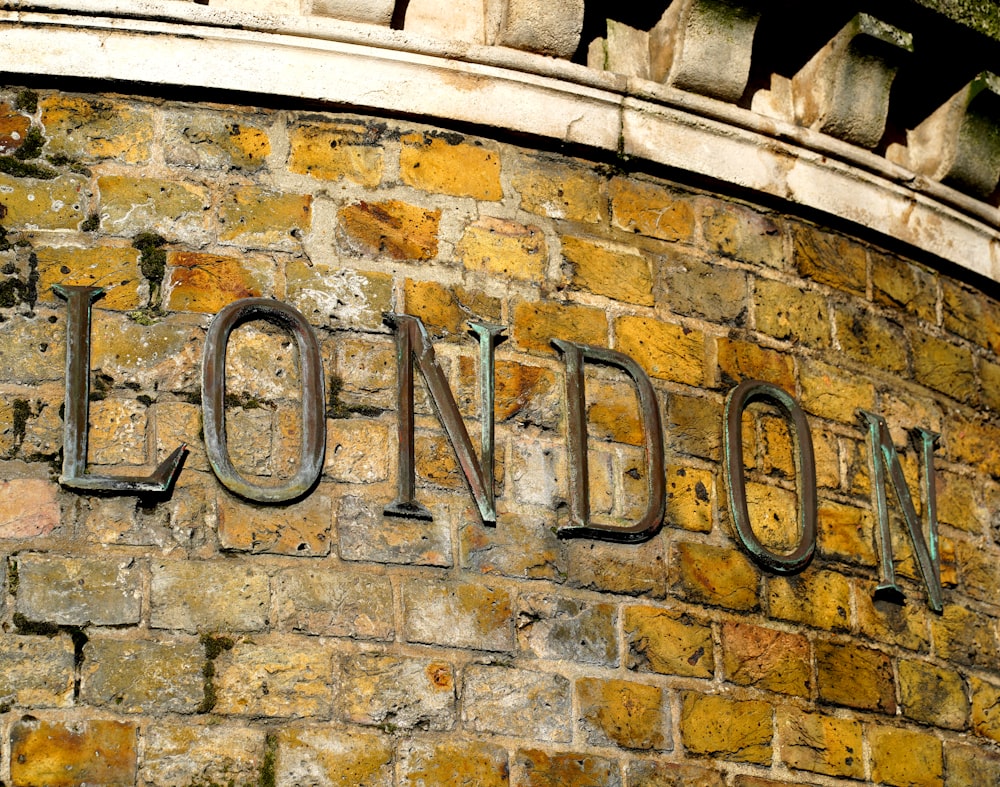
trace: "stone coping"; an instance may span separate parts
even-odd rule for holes
[[[899,165],[874,152],[821,131],[669,85],[509,48],[442,40],[382,26],[311,16],[267,16],[171,0],[123,3],[112,0],[43,0],[0,11],[0,35],[9,79],[27,76],[81,77],[116,84],[183,86],[322,101],[334,106],[474,124],[603,150],[685,171],[790,202],[874,231],[1000,282],[1000,213],[989,203]]]

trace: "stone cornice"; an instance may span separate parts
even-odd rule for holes
[[[647,30],[608,28],[608,37],[592,43],[588,66],[541,54],[510,47],[441,38],[378,24],[294,13],[266,16],[172,0],[128,3],[108,0],[62,0],[58,2],[8,3],[0,14],[0,36],[8,75],[78,77],[110,82],[177,86],[287,96],[360,109],[463,122],[586,146],[650,161],[779,198],[866,227],[1000,282],[1000,214],[991,199],[1000,165],[980,143],[989,138],[995,114],[991,76],[960,91],[909,139],[878,145],[893,74],[910,47],[906,34],[862,14],[844,28],[793,78],[774,75],[769,86],[737,99],[750,52],[755,11],[746,3],[730,40],[744,52],[725,59],[714,49],[716,24],[702,24],[719,10],[706,0],[676,0],[678,17]],[[728,88],[707,88],[709,68],[728,70]],[[865,118],[855,116],[856,90],[871,99]],[[961,163],[985,161],[992,171],[968,176]],[[683,43],[678,36],[686,17],[689,31]],[[707,40],[693,41],[707,29]]]

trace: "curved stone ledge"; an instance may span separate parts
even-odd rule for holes
[[[0,38],[8,75],[51,75],[127,83],[196,87],[316,100],[338,105],[469,123],[557,140],[640,158],[769,195],[866,227],[1000,282],[1000,214],[994,206],[869,151],[818,131],[636,76],[630,77],[508,48],[440,40],[382,26],[315,17],[265,16],[210,8],[178,1],[121,3],[104,0],[63,0],[57,3],[34,2],[28,10],[0,11]]]

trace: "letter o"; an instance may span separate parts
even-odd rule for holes
[[[739,540],[755,561],[771,571],[786,574],[799,571],[807,565],[814,554],[816,543],[817,500],[815,463],[811,435],[804,414],[793,398],[783,390],[769,383],[748,379],[731,390],[727,397],[724,436],[725,471],[728,493],[729,508]],[[747,503],[743,456],[742,415],[747,405],[760,401],[775,405],[792,424],[795,453],[799,516],[799,543],[790,554],[777,554],[763,545],[752,530]]]
[[[247,298],[235,302],[223,308],[212,321],[206,338],[202,380],[202,399],[205,443],[209,461],[220,482],[232,492],[250,500],[265,503],[281,503],[301,497],[314,485],[322,472],[326,439],[324,377],[319,347],[311,328],[301,313],[293,307],[282,302],[265,298]],[[302,429],[300,463],[296,475],[282,486],[262,486],[248,482],[233,466],[228,449],[225,419],[225,356],[231,332],[241,324],[258,319],[263,320],[289,331],[295,338],[300,359],[302,392]]]

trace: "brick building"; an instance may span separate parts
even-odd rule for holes
[[[1000,213],[1000,82],[1000,5],[920,0],[869,0],[861,8],[809,10],[784,0],[672,0],[624,10],[595,0],[273,0],[264,16],[251,0],[37,0],[0,9],[6,87],[0,93],[0,555],[5,564],[0,640],[0,783],[13,785],[598,787],[1000,784]]]

